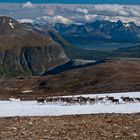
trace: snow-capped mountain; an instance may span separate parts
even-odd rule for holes
[[[140,27],[138,27],[135,23],[131,22],[127,23],[123,23],[122,21],[113,22],[107,21],[95,21],[93,22],[80,25],[78,24],[73,24],[67,25],[60,23],[55,24],[54,28],[64,37],[69,40],[83,40],[83,39],[88,41],[92,40],[97,41],[106,41],[123,42],[139,42],[140,40]]]
[[[34,20],[32,20],[32,22],[29,20],[21,20],[19,21],[23,23],[27,23],[27,22],[35,26],[42,27],[44,26],[45,27],[53,28],[58,32],[66,39],[73,42],[76,41],[83,41],[83,39],[87,41],[102,41],[121,42],[140,42],[140,27],[133,22],[131,22],[125,23],[119,20],[120,21],[115,22],[103,20],[97,20],[92,22],[86,23],[71,23],[67,21],[63,20],[58,20],[53,22],[49,17],[44,17],[42,18],[38,18]]]

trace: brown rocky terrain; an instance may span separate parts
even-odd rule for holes
[[[3,99],[7,99],[12,96],[16,97],[20,97],[23,99],[34,99],[38,97],[43,97],[61,95],[66,95],[85,94],[98,93],[121,92],[140,91],[140,64],[139,60],[115,60],[110,62],[99,64],[96,65],[78,69],[66,71],[62,73],[56,75],[52,75],[44,77],[30,77],[26,78],[22,77],[18,77],[17,79],[2,80],[1,78],[0,83],[0,98]],[[21,92],[25,90],[33,90],[33,92],[25,93]]]
[[[123,115],[121,114],[99,114],[97,115],[78,115],[72,116],[50,117],[26,117],[4,118],[0,118],[0,139],[3,140],[57,140],[139,140],[140,138],[140,114]]]

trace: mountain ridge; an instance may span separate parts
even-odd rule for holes
[[[124,23],[121,21],[114,22],[102,20],[103,21],[97,20],[92,22],[83,24],[71,24],[67,25],[62,23],[56,23],[54,26],[55,29],[66,39],[71,42],[77,41],[82,42],[83,39],[87,41],[93,40],[94,41],[102,41],[121,42],[140,42],[140,27],[133,23],[134,22]]]

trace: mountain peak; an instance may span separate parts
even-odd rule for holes
[[[26,29],[24,25],[17,22],[17,21],[10,17],[5,16],[1,16],[0,19],[0,35],[7,35],[5,36],[9,35],[7,36],[12,35],[20,35],[18,34],[22,35],[24,30],[25,31],[26,31]],[[23,33],[25,34],[25,32]]]
[[[4,23],[10,21],[16,22],[17,21],[12,18],[7,16],[0,16],[0,23]]]
[[[6,26],[10,26],[8,27],[14,29],[16,27],[14,27],[16,23],[17,25],[17,22],[13,19],[9,17],[3,16],[1,17],[0,18],[0,25],[1,27]]]

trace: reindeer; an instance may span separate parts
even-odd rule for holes
[[[84,105],[86,101],[85,97],[79,96],[81,97],[77,97],[78,101],[82,106],[83,103]]]
[[[13,97],[9,98],[10,101],[14,102],[18,102],[22,99],[18,98],[14,98]]]
[[[53,103],[53,98],[46,98],[46,103]]]
[[[71,104],[77,104],[78,103],[79,104],[80,103],[78,98],[71,98],[70,101]]]
[[[135,102],[134,98],[126,97],[121,97],[122,100],[126,103],[127,102],[131,103],[135,103]]]
[[[106,96],[106,101],[110,101],[114,99],[114,97],[112,96]]]
[[[121,97],[122,101],[124,101],[125,103],[128,102],[129,102],[129,97],[122,97],[124,96]]]
[[[96,100],[97,102],[106,103],[104,101],[104,97],[98,97],[97,95]]]
[[[60,103],[61,101],[61,97],[55,97],[57,98],[52,98],[52,103]]]
[[[111,102],[117,104],[119,104],[119,99],[111,99]]]
[[[38,104],[45,104],[45,99],[41,98],[38,98],[37,101]]]
[[[89,102],[91,105],[96,103],[96,99],[94,98],[89,98]]]
[[[136,98],[134,98],[136,102],[139,102],[140,104],[140,98],[138,97]]]
[[[135,102],[134,98],[129,98],[129,102],[134,103],[135,103]]]

